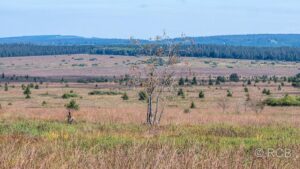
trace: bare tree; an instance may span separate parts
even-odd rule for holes
[[[240,114],[241,113],[240,110],[240,103],[238,102],[236,102],[235,107],[235,112],[236,114]]]
[[[228,108],[228,99],[224,97],[224,98],[219,99],[217,103],[218,107],[220,107],[221,108],[223,113],[225,113],[227,108]]]
[[[164,33],[161,37],[156,37],[152,44],[140,44],[138,40],[133,40],[136,45],[141,49],[141,53],[145,56],[147,56],[149,61],[146,66],[135,64],[131,69],[131,74],[134,80],[130,83],[135,85],[133,86],[141,86],[147,95],[147,106],[146,123],[149,125],[156,125],[160,124],[161,119],[164,113],[168,94],[173,93],[176,87],[175,78],[174,65],[179,62],[179,58],[178,51],[182,43],[176,43],[172,40]]]
[[[247,112],[247,108],[248,108],[251,102],[251,98],[249,92],[248,94],[247,92],[246,97],[244,104],[244,112],[246,113]]]
[[[262,102],[262,98],[254,98],[256,99],[251,99],[250,104],[249,104],[251,109],[257,114],[261,113],[264,109],[265,105],[263,101]]]

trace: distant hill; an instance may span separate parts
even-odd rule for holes
[[[198,44],[224,45],[233,46],[242,46],[265,47],[300,47],[300,34],[259,34],[255,35],[230,35],[218,36],[196,37],[190,37]],[[48,45],[128,45],[132,42],[128,39],[115,39],[93,38],[88,38],[76,36],[47,35],[42,35],[40,36],[30,36],[14,37],[0,38],[0,44],[16,44],[14,43],[23,44]],[[174,41],[182,41],[182,38],[175,38]],[[149,43],[149,41],[145,40],[140,40],[144,43]]]
[[[300,47],[300,34],[261,34],[259,35],[235,35],[217,36],[203,37],[199,37],[193,38],[196,43],[201,44],[209,44],[220,45],[239,46],[243,46],[264,47]]]
[[[92,38],[87,38],[76,36],[72,36],[52,35],[42,35],[38,36],[26,36],[14,37],[0,38],[0,44],[16,44],[16,43],[21,44],[25,44],[44,45],[120,45],[129,44],[131,40],[121,39],[112,39]]]
[[[200,37],[191,37],[196,44],[191,48],[188,43],[180,45],[177,50],[178,54],[182,56],[200,57],[221,58],[248,59],[255,60],[270,60],[293,61],[300,61],[300,35],[295,35],[271,34],[269,35],[234,35],[222,36]],[[87,54],[110,55],[124,55],[128,56],[147,55],[153,54],[147,50],[143,50],[136,45],[135,45],[128,39],[113,39],[87,38],[75,36],[45,35],[40,36],[32,36],[16,37],[0,38],[0,57],[29,56],[59,55],[70,54]],[[168,50],[166,45],[161,45],[168,41],[160,41],[156,47],[158,46],[166,51]],[[185,42],[186,39],[178,38],[173,38],[173,42]],[[141,44],[154,43],[153,41],[144,40],[140,40]]]

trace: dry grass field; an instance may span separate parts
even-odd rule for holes
[[[65,55],[61,56],[45,56],[25,57],[3,58],[0,59],[0,72],[4,72],[11,75],[21,75],[42,76],[118,76],[130,73],[130,67],[135,64],[143,65],[143,61],[147,61],[148,57],[114,56],[84,55]],[[272,75],[281,76],[293,76],[299,72],[300,68],[300,63],[292,62],[268,61],[239,60],[229,59],[194,58],[182,58],[182,61],[177,66],[176,71],[178,76],[186,76],[192,73],[198,76],[215,76],[222,75],[226,76],[232,73],[238,73],[243,76],[252,76],[263,75],[274,76]]]
[[[228,82],[224,85],[212,86],[205,85],[189,86],[182,87],[185,94],[185,99],[175,95],[168,99],[167,106],[160,125],[153,127],[145,126],[147,102],[139,100],[138,95],[140,88],[131,88],[111,82],[98,84],[96,89],[96,83],[57,83],[45,82],[39,85],[38,89],[31,88],[31,99],[26,99],[22,89],[22,84],[27,85],[28,83],[12,82],[8,84],[8,91],[4,90],[4,83],[1,83],[0,94],[0,152],[0,168],[123,168],[243,168],[278,168],[297,169],[300,165],[300,107],[274,107],[266,106],[257,113],[255,107],[246,104],[247,95],[241,82],[237,83]],[[25,75],[45,77],[57,76],[61,77],[74,76],[120,76],[129,73],[130,65],[146,61],[147,57],[94,56],[89,55],[0,58],[0,71],[8,75]],[[261,61],[184,58],[176,67],[177,76],[203,77],[223,75],[227,76],[234,72],[244,77],[268,75],[287,76],[292,76],[299,73],[300,63]],[[249,96],[252,100],[265,99],[271,97],[282,97],[287,94],[294,96],[300,96],[300,90],[291,86],[287,81],[282,89],[278,90],[279,83],[261,83],[247,85]],[[73,98],[81,108],[73,113],[75,121],[72,125],[66,123],[67,111],[65,107]],[[117,95],[88,95],[94,90],[115,92]],[[66,99],[61,98],[66,93],[74,93],[77,97]],[[271,96],[266,96],[261,93],[264,88],[271,90]],[[128,93],[129,100],[121,99],[122,93]],[[221,103],[226,97],[226,109],[222,109]],[[200,91],[204,91],[205,97],[200,99],[198,95]],[[227,97],[227,89],[232,92],[233,97]],[[191,102],[195,103],[196,108],[190,109]]]
[[[40,85],[39,89],[32,89],[31,99],[26,99],[20,84],[10,84],[15,88],[9,88],[9,91],[0,90],[0,99],[2,107],[1,117],[12,118],[23,118],[53,120],[64,120],[66,115],[66,110],[64,105],[68,103],[71,99],[63,99],[62,94],[72,91],[78,95],[75,99],[80,106],[80,110],[75,112],[74,115],[77,121],[83,121],[101,123],[128,123],[141,124],[145,121],[146,103],[138,100],[138,92],[142,89],[135,89],[112,87],[106,87],[102,89],[95,89],[88,83],[84,89],[84,84],[80,85],[73,83],[69,83],[67,88],[64,84],[57,83]],[[298,107],[266,107],[262,112],[258,114],[250,108],[245,106],[246,95],[241,84],[233,84],[233,86],[209,86],[185,87],[185,98],[175,97],[168,102],[166,112],[162,120],[162,124],[200,124],[219,123],[249,125],[256,125],[287,124],[295,126],[300,126],[300,117]],[[295,95],[299,95],[300,91],[290,86],[286,86],[280,91],[277,90],[277,86],[270,84],[270,87],[265,88],[271,89],[273,97],[281,97],[288,93]],[[122,94],[116,95],[110,95],[92,96],[88,94],[94,90],[119,92],[124,93],[126,92],[129,96],[129,100],[124,102],[121,98]],[[259,97],[268,98],[262,95],[262,90],[266,84],[258,84],[256,87],[252,86],[248,87],[249,91],[250,97],[254,98]],[[224,114],[221,106],[218,106],[218,101],[226,97],[228,89],[232,91],[234,97],[228,98],[227,107]],[[184,110],[188,108],[193,100],[197,108],[190,109],[191,113],[184,113]],[[202,90],[206,94],[204,99],[198,98],[198,93]],[[47,104],[43,105],[44,100]],[[116,86],[114,83],[110,86]]]

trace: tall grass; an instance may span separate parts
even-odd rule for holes
[[[264,127],[246,126],[242,127],[227,125],[195,125],[191,126],[183,125],[171,125],[152,128],[143,125],[129,124],[113,124],[79,123],[72,125],[68,125],[63,122],[51,121],[3,120],[0,124],[0,168],[7,168],[235,168],[297,168],[300,164],[298,157],[300,150],[300,134],[299,129],[285,126],[268,126]],[[294,156],[290,158],[259,158],[254,155],[255,148],[276,148],[278,147],[291,148]]]

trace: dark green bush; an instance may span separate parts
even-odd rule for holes
[[[268,95],[272,94],[271,93],[269,89],[263,89],[262,94]]]
[[[127,94],[128,93],[124,93],[121,98],[124,100],[129,100],[129,98]]]
[[[194,102],[192,102],[190,106],[191,110],[192,109],[196,108],[196,106]]]
[[[199,98],[204,98],[205,96],[205,95],[203,91],[200,91],[199,94]]]
[[[124,93],[113,91],[93,91],[88,94],[90,95],[120,95]]]
[[[235,82],[239,82],[239,77],[237,73],[232,73],[234,74],[231,74],[229,78],[231,80],[229,81]]]
[[[147,95],[145,91],[140,91],[138,95],[139,95],[139,100],[142,101],[146,100],[147,99]]]
[[[71,100],[68,104],[65,105],[66,108],[72,110],[79,110],[79,106],[76,102],[75,100]]]
[[[177,95],[183,97],[181,98],[185,98],[185,96],[184,92],[182,88],[180,88],[177,94]]]

